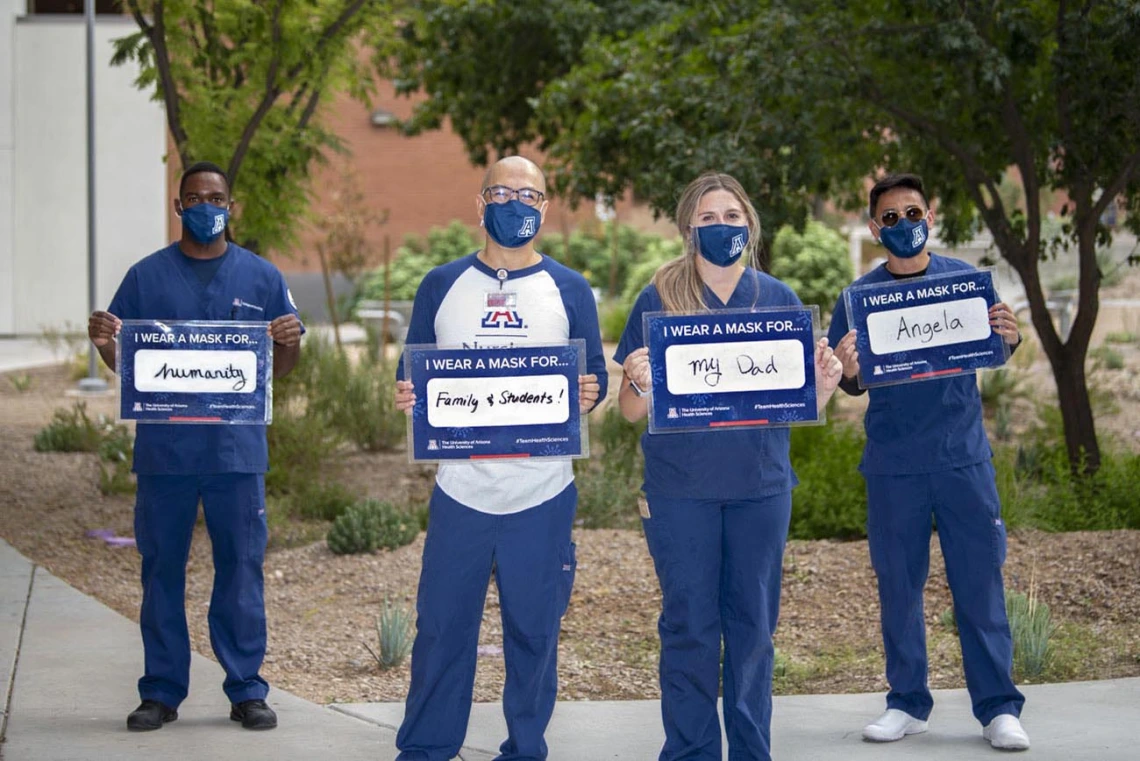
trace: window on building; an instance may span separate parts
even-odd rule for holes
[[[85,10],[84,0],[27,0],[28,15],[67,14],[75,14],[82,15]],[[121,0],[95,0],[95,11],[97,15],[121,15],[123,11]]]

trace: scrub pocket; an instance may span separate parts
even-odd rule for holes
[[[993,556],[999,569],[1003,566],[1006,559],[1007,551],[1007,534],[1004,522],[1000,516],[992,519],[992,529],[991,533],[993,545]]]
[[[573,541],[560,552],[560,578],[559,590],[561,595],[560,616],[565,614],[568,608],[576,573],[576,545]]]

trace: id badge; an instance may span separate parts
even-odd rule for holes
[[[513,310],[517,308],[518,292],[510,291],[488,291],[484,293],[484,306],[485,310]]]

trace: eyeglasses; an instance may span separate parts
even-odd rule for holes
[[[525,205],[532,207],[539,205],[544,200],[544,193],[532,188],[524,188],[516,190],[503,185],[494,185],[484,189],[481,194],[484,200],[488,203],[502,204],[516,198]]]
[[[894,227],[901,219],[899,211],[891,209],[884,212],[880,218],[881,226],[887,228]],[[919,222],[926,214],[926,210],[916,206],[908,206],[904,212],[906,219],[910,222]]]

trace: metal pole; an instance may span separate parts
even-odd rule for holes
[[[96,209],[95,198],[95,96],[94,91],[95,63],[94,42],[96,0],[85,0],[86,54],[86,129],[87,151],[87,202],[88,274],[88,313],[98,310],[97,300],[95,218]],[[98,350],[89,343],[88,376],[79,382],[79,390],[91,392],[105,391],[108,384],[98,375]]]

